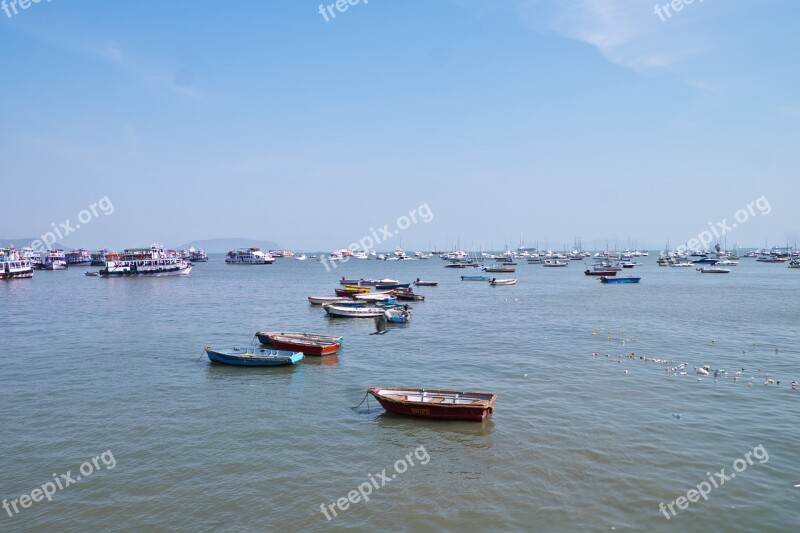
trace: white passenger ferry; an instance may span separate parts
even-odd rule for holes
[[[228,251],[225,261],[228,264],[264,265],[272,264],[276,259],[269,254],[265,254],[260,248],[252,247]]]
[[[5,250],[0,250],[0,279],[5,280],[32,278],[34,269],[31,261],[23,256],[16,250],[10,248]]]
[[[108,254],[105,268],[99,271],[100,276],[107,277],[140,276],[157,277],[179,275],[188,275],[192,269],[192,263],[175,254],[167,251],[162,246],[154,244],[150,249],[128,249],[119,254]]]

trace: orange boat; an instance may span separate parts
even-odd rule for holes
[[[367,391],[388,411],[400,415],[447,420],[482,421],[493,412],[496,395],[491,393],[468,392],[433,389],[371,387]]]

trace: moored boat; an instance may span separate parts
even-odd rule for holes
[[[69,266],[91,266],[93,260],[92,255],[89,251],[83,248],[81,248],[65,253],[65,257],[66,261]]]
[[[203,349],[211,361],[219,363],[237,366],[272,366],[291,365],[296,364],[303,359],[303,353],[289,351],[258,348],[241,349],[235,347],[229,350],[214,350],[207,346]]]
[[[593,271],[588,269],[584,271],[584,274],[588,276],[616,276],[617,271],[613,270],[601,271],[596,271],[598,270]]]
[[[513,278],[503,279],[491,278],[493,279],[489,280],[490,285],[495,286],[511,285],[515,285],[517,281],[517,278]]]
[[[414,283],[415,286],[425,286],[434,287],[438,286],[438,282],[436,281],[424,281],[419,278],[418,277]]]
[[[271,345],[270,335],[280,335],[282,336],[300,340],[305,340],[329,344],[336,343],[342,344],[344,339],[341,337],[323,335],[300,332],[277,332],[257,331],[255,334],[261,344],[267,345]]]
[[[269,265],[275,262],[275,258],[268,254],[265,254],[259,247],[253,247],[249,248],[244,248],[236,250],[229,250],[226,255],[225,264],[241,265]]]
[[[105,268],[99,271],[100,276],[105,277],[141,276],[156,277],[179,275],[188,275],[193,267],[191,263],[174,254],[168,254],[162,246],[154,244],[150,249],[128,249],[117,255],[109,255]]]
[[[493,412],[496,395],[490,393],[468,392],[433,389],[372,387],[367,390],[381,405],[388,412],[401,415],[426,418],[446,420],[481,421]]]
[[[424,301],[425,297],[422,295],[414,293],[412,289],[401,289],[393,291],[395,296],[397,300],[410,301]]]
[[[560,261],[557,259],[547,259],[541,264],[545,267],[565,267],[569,265],[569,263]]]
[[[405,289],[407,289],[410,287],[410,283],[406,283],[404,284],[400,283],[396,283],[386,284],[381,283],[375,285],[375,289],[380,291],[381,290]]]
[[[490,279],[489,276],[485,275],[467,275],[465,276],[461,276],[462,281],[487,281]]]
[[[714,266],[712,267],[705,267],[697,268],[696,270],[702,273],[725,274],[732,272],[730,269],[719,267]]]
[[[511,273],[515,272],[516,268],[512,266],[498,265],[492,265],[487,267],[483,267],[482,270],[488,273]]]
[[[378,316],[383,316],[385,310],[378,307],[366,307],[354,308],[329,304],[324,304],[323,307],[328,315],[332,317],[359,318],[372,318]]]
[[[404,324],[410,322],[411,314],[410,310],[404,307],[395,307],[393,308],[387,309],[384,311],[384,315],[388,323],[397,323]]]
[[[21,258],[17,252],[10,250],[6,252],[0,251],[0,279],[4,280],[21,279],[28,279],[33,277],[33,266],[30,260]]]
[[[603,276],[599,278],[602,283],[639,283],[641,279],[640,277],[635,277],[631,276],[616,278],[611,278]]]
[[[291,335],[273,334],[267,334],[268,338],[272,346],[279,350],[283,350],[293,352],[301,352],[306,355],[320,356],[333,354],[339,351],[340,341],[329,342],[323,341]]]
[[[346,301],[350,301],[350,298],[337,296],[309,296],[308,299],[309,303],[313,305],[322,305],[326,303],[338,303]]]

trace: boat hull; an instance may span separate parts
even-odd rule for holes
[[[408,392],[412,394],[396,396],[387,396],[381,393],[392,390],[377,387],[368,389],[368,393],[376,399],[386,411],[399,415],[440,420],[468,421],[481,422],[493,412],[496,395],[490,394],[449,391],[439,390],[425,390],[409,389],[400,392]],[[481,400],[453,400],[453,395],[460,396],[479,395]],[[454,403],[443,403],[450,400]],[[403,396],[410,399],[402,400]]]
[[[337,343],[341,344],[343,341],[343,337],[337,337],[313,334],[302,332],[273,332],[257,331],[256,336],[261,344],[267,345],[271,345],[270,336],[279,335],[286,337],[291,337],[296,339],[300,339],[326,343]]]
[[[620,284],[627,283],[639,283],[642,278],[636,277],[610,278],[601,277],[600,279],[602,283]]]
[[[583,273],[588,276],[602,276],[611,277],[616,276],[617,272],[617,271],[612,270],[608,271],[593,271],[587,270]]]
[[[271,345],[278,350],[294,352],[301,352],[305,355],[316,356],[332,355],[338,352],[340,344],[338,342],[332,343],[326,343],[295,339],[280,335],[270,335]]]
[[[206,347],[205,351],[208,357],[212,362],[236,366],[278,366],[293,365],[299,363],[303,358],[303,352],[292,352],[276,350],[256,349],[251,352],[236,349],[223,352]]]

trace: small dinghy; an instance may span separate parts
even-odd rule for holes
[[[599,279],[603,283],[639,283],[641,279],[640,277],[632,277],[632,276],[616,278],[611,278],[603,276]]]
[[[238,366],[270,366],[293,365],[299,363],[303,358],[303,353],[288,351],[257,348],[240,349],[235,347],[229,350],[214,350],[207,346],[204,349],[208,357],[212,362]]]
[[[334,296],[309,296],[308,299],[310,304],[315,305],[322,305],[326,303],[338,303],[350,301],[351,299],[346,297]]]
[[[438,286],[438,282],[436,281],[426,281],[422,280],[418,277],[414,283],[415,286],[425,286],[434,287]]]
[[[411,312],[407,308],[401,307],[397,307],[393,308],[384,310],[384,315],[388,323],[397,323],[404,324],[409,322],[411,317]]]
[[[377,316],[383,316],[384,312],[384,309],[376,307],[359,307],[354,308],[334,305],[332,304],[325,304],[323,307],[328,315],[332,317],[359,318],[373,318]]]
[[[467,392],[432,389],[370,387],[368,391],[381,405],[386,410],[395,414],[426,418],[447,420],[482,421],[493,412],[496,395],[491,393]]]
[[[493,286],[511,285],[515,285],[517,281],[517,278],[513,278],[503,279],[492,278],[489,283]]]
[[[725,274],[732,272],[730,269],[713,266],[711,267],[702,267],[695,269],[702,273]]]
[[[464,275],[466,276],[461,276],[462,281],[487,281],[491,278],[490,277],[486,275]]]

